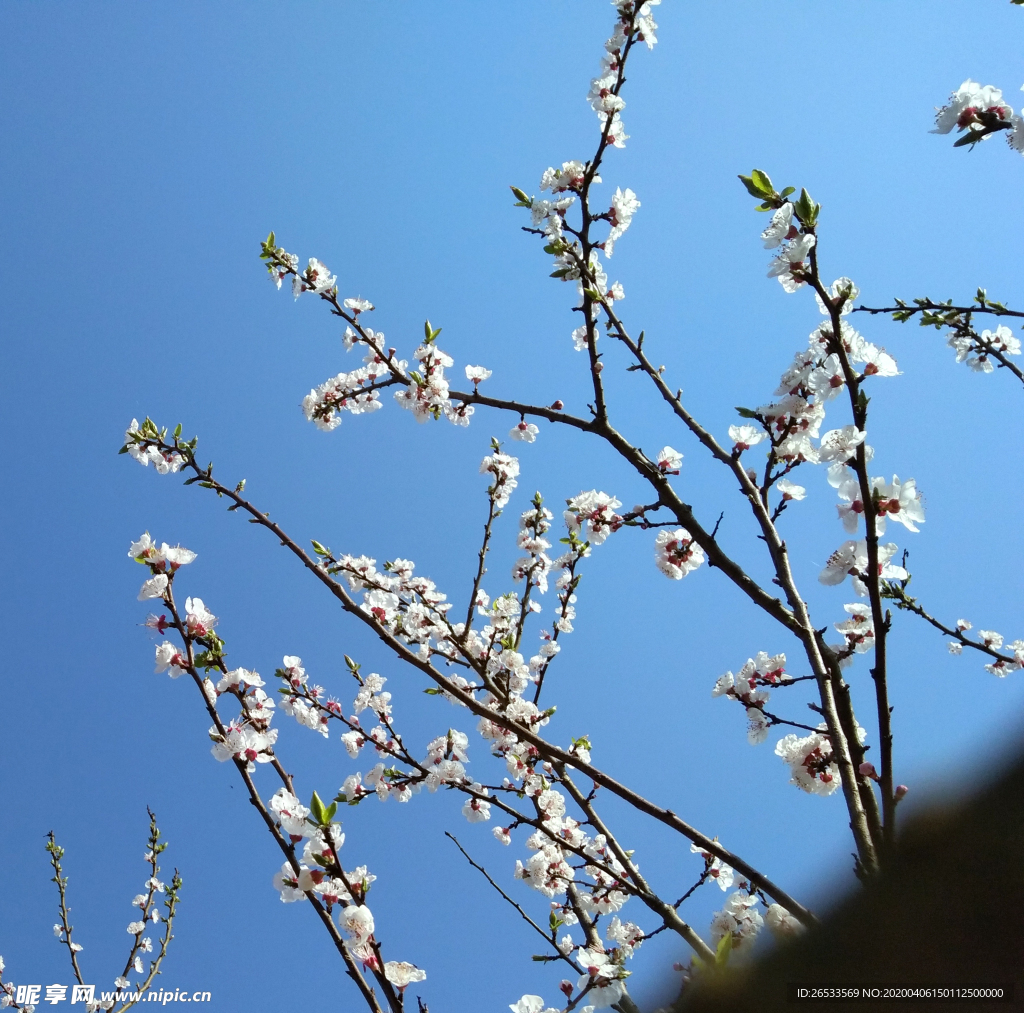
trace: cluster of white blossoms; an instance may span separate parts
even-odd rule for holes
[[[274,758],[273,748],[278,736],[278,729],[270,727],[276,705],[263,689],[264,683],[258,674],[244,669],[236,669],[226,673],[216,686],[217,696],[227,693],[237,698],[242,706],[242,714],[225,726],[223,732],[215,725],[210,728],[209,736],[213,744],[210,752],[220,763],[232,759],[244,765],[247,772],[252,772],[256,765],[271,762]]]
[[[695,542],[689,532],[684,527],[670,531],[666,529],[659,532],[655,541],[655,561],[659,570],[671,579],[680,579],[699,567],[705,560],[704,550]]]
[[[723,892],[733,885],[735,877],[734,870],[720,859],[695,844],[691,844],[690,853],[699,854],[705,859],[705,877],[718,885]]]
[[[602,180],[590,163],[570,159],[559,168],[550,167],[541,175],[540,190],[552,192],[552,200],[531,198],[518,189],[514,190],[522,206],[530,208],[533,229],[540,230],[549,243],[544,249],[555,256],[552,276],[577,283],[578,297],[577,309],[583,308],[587,297],[591,300],[590,319],[571,333],[576,351],[587,349],[598,336],[594,325],[602,305],[625,298],[624,289],[618,281],[610,285],[599,255],[599,249],[611,258],[616,241],[624,234],[641,203],[632,189],[616,187],[608,210],[595,218],[607,221],[610,226],[608,236],[586,255],[579,240],[568,241],[565,235],[565,217],[579,193]],[[621,76],[623,53],[636,41],[643,41],[652,49],[656,41],[656,25],[651,10],[661,0],[648,0],[637,9],[632,0],[618,0],[614,3],[619,15],[613,34],[606,42],[599,76],[592,80],[588,100],[597,114],[602,132],[602,145],[625,146],[626,136],[620,114],[625,104],[619,93],[623,80]]]
[[[870,461],[874,450],[864,442],[867,434],[851,424],[820,434],[827,402],[846,389],[848,378],[838,349],[840,345],[858,383],[869,377],[892,377],[900,374],[892,355],[868,341],[842,318],[837,336],[831,317],[820,323],[810,335],[808,349],[797,352],[791,365],[784,372],[775,393],[782,399],[742,413],[761,424],[730,426],[729,433],[737,456],[768,438],[770,463],[784,463],[786,472],[805,463],[828,465],[828,483],[838,491],[838,515],[848,533],[856,533],[865,510],[859,476],[848,464],[863,446],[865,461]],[[884,533],[887,521],[899,522],[912,532],[925,520],[923,504],[914,479],[902,481],[895,475],[890,483],[880,477],[870,478],[869,487],[875,514],[875,536]],[[766,247],[784,246],[770,273],[778,276],[788,292],[803,284],[803,272],[791,273],[803,260],[811,246],[798,246],[803,238],[794,224],[794,206],[788,202],[776,211],[762,238]],[[825,585],[838,585],[850,575],[856,594],[868,594],[863,580],[868,570],[867,542],[863,539],[847,541],[829,557],[818,579]],[[884,579],[907,579],[906,570],[890,561],[899,549],[895,542],[878,546],[878,576]],[[826,292],[831,301],[842,300],[840,316],[850,313],[860,290],[849,278],[841,277]],[[777,486],[783,501],[804,499],[805,489],[780,476]],[[820,312],[830,315],[824,300],[816,292],[815,296]]]
[[[376,877],[361,865],[349,872],[341,869],[339,852],[346,838],[337,822],[319,826],[311,817],[311,811],[283,786],[269,800],[269,807],[281,831],[295,844],[305,839],[302,855],[294,863],[287,859],[272,880],[283,902],[290,903],[314,896],[332,913],[337,910],[337,922],[348,938],[348,950],[367,967],[379,970],[379,962],[373,946],[374,918],[364,899]],[[387,978],[402,990],[410,983],[425,980],[425,972],[406,962],[389,962],[383,967]]]
[[[313,389],[303,400],[302,408],[307,420],[312,421],[323,431],[329,431],[341,424],[341,412],[348,412],[354,415],[372,412],[382,407],[377,389],[366,390],[380,380],[385,380],[392,375],[392,366],[403,375],[408,364],[404,359],[397,362],[385,358],[383,334],[366,327],[364,342],[368,347],[363,359],[364,365],[348,373],[342,372]],[[348,339],[356,333],[346,328],[346,345],[352,347]]]
[[[867,540],[848,540],[831,554],[819,576],[819,581],[826,585],[837,585],[843,583],[847,576],[851,576],[853,589],[858,595],[866,596],[869,592],[862,578],[869,574],[869,562]],[[898,546],[893,542],[877,545],[878,562],[877,567],[877,576],[884,580],[906,580],[909,575],[903,567],[889,562],[898,550]]]
[[[517,458],[501,453],[498,445],[493,443],[494,453],[483,458],[479,471],[493,476],[493,482],[488,491],[493,500],[495,508],[499,510],[506,506],[512,493],[518,485],[517,478],[519,474],[519,462]]]
[[[524,994],[518,1002],[509,1005],[510,1010],[514,1013],[561,1013],[560,1009],[553,1007],[548,1007],[540,996],[532,994]],[[578,1007],[580,1013],[593,1013],[594,1005]]]
[[[269,258],[271,279],[280,287],[284,277],[293,272],[293,291],[296,297],[307,291],[328,299],[337,314],[352,322],[345,330],[343,341],[348,352],[358,343],[366,347],[362,366],[349,372],[341,372],[310,391],[303,400],[302,409],[307,419],[326,432],[341,424],[342,412],[359,415],[380,409],[379,389],[397,383],[402,387],[393,395],[401,406],[410,410],[419,423],[444,415],[455,425],[468,426],[474,407],[465,403],[454,405],[449,398],[449,384],[444,370],[453,366],[453,359],[434,344],[438,332],[427,323],[425,341],[413,354],[419,365],[418,369],[408,370],[408,360],[395,359],[396,349],[385,347],[385,335],[358,323],[359,314],[374,310],[372,302],[361,297],[349,297],[338,303],[336,279],[321,262],[312,257],[305,271],[297,272],[298,258],[281,248],[264,244],[264,257]],[[482,367],[467,367],[465,375],[477,385],[492,374]]]
[[[525,578],[543,594],[548,591],[548,575],[554,565],[546,551],[551,548],[551,543],[544,536],[550,529],[553,516],[550,510],[536,502],[533,508],[521,514],[517,539],[517,546],[529,554],[519,558],[513,566],[512,575],[514,582],[519,583]]]
[[[163,449],[155,443],[158,433],[148,418],[141,428],[137,420],[133,418],[125,433],[125,451],[146,468],[151,462],[159,474],[177,473],[186,461],[180,453]]]
[[[729,895],[723,908],[713,915],[710,932],[713,946],[717,947],[720,941],[727,936],[731,936],[733,951],[739,953],[747,951],[753,944],[758,933],[764,924],[764,919],[757,909],[760,902],[756,894],[739,889]]]
[[[972,335],[955,333],[948,338],[948,345],[956,351],[956,362],[966,362],[968,367],[977,372],[991,373],[995,368],[992,357],[992,351],[1008,355],[1021,355],[1021,343],[1005,325],[999,325],[994,332],[986,329],[976,338]]]
[[[764,925],[779,939],[793,938],[803,933],[806,929],[793,915],[782,906],[776,903],[768,905],[763,916],[758,908],[759,898],[750,888],[746,881],[740,881],[740,888],[729,895],[722,909],[713,914],[710,931],[713,946],[717,947],[724,938],[731,937],[731,951],[740,955],[749,950]]]
[[[792,733],[785,736],[776,744],[775,753],[790,767],[792,783],[806,792],[824,796],[830,795],[841,785],[839,769],[834,760],[832,745],[824,723],[818,725],[818,731],[802,737]],[[856,730],[858,742],[863,743],[866,736],[865,730],[858,725]]]
[[[1005,130],[1010,147],[1024,154],[1024,121],[1004,99],[1001,90],[990,85],[983,86],[968,78],[951,94],[947,105],[937,110],[933,133],[948,134],[955,129],[959,132],[968,131],[958,144],[972,143],[976,140],[987,140],[995,132]]]
[[[769,687],[781,686],[793,680],[785,670],[786,654],[771,656],[762,651],[753,659],[748,659],[736,675],[730,670],[718,678],[712,691],[712,697],[724,696],[737,701],[744,706],[748,720],[748,741],[753,745],[759,744],[766,739],[771,722],[764,714],[764,706],[770,697]]]
[[[653,18],[651,8],[659,4],[661,0],[647,0],[637,11],[632,0],[618,0],[614,4],[618,10],[619,18],[612,35],[605,43],[605,54],[602,58],[600,75],[592,80],[587,98],[598,117],[599,124],[609,143],[621,148],[625,146],[626,134],[619,114],[626,104],[618,93],[623,82],[621,76],[621,60],[623,52],[632,39],[644,42],[652,50],[657,41],[656,35],[657,25]]]
[[[769,225],[761,235],[766,249],[779,249],[769,266],[768,277],[776,277],[786,292],[793,292],[804,284],[804,262],[817,241],[813,234],[800,234],[792,223],[794,209],[792,203],[787,202],[774,213]]]
[[[728,671],[717,680],[712,690],[712,697],[723,696],[735,700],[744,707],[748,721],[747,737],[752,746],[764,742],[772,725],[785,722],[767,715],[764,708],[770,697],[770,688],[791,685],[794,679],[785,670],[786,654],[770,656],[760,651],[756,657],[747,661],[737,674]],[[791,783],[809,793],[829,796],[840,784],[838,767],[834,764],[832,747],[825,723],[816,731],[803,738],[791,733],[779,740],[774,751],[791,769]],[[835,626],[848,640],[845,652],[839,647],[832,648],[838,655],[847,657],[873,646],[873,628],[868,607],[857,604],[845,606],[851,618]],[[858,726],[858,742],[863,743],[866,732]]]
[[[567,507],[563,514],[564,520],[570,532],[593,545],[601,545],[611,533],[618,530],[623,522],[622,517],[614,511],[623,504],[616,498],[598,490],[585,491],[566,501]]]
[[[293,276],[292,291],[296,300],[305,292],[311,292],[317,295],[334,292],[336,288],[336,276],[330,273],[329,269],[316,258],[310,258],[307,267],[301,272],[297,272],[298,258],[281,250],[280,257],[296,272]],[[276,276],[276,283],[279,290],[284,274],[279,271]]]
[[[1005,677],[1008,673],[1024,667],[1024,640],[1018,638],[1005,646],[1012,655],[1012,659],[1008,657],[997,658],[985,666],[986,670],[999,677]],[[979,630],[973,642],[993,651],[998,651],[1004,648],[1004,638],[1002,634],[992,630]],[[956,630],[967,642],[966,633],[973,628],[973,624],[965,619],[959,619],[956,624]],[[950,654],[961,655],[963,647],[963,641],[950,641],[948,646]]]
[[[611,207],[608,213],[608,218],[611,228],[608,236],[603,245],[605,255],[610,258],[613,253],[614,244],[626,231],[630,225],[634,214],[641,205],[632,189],[628,188],[624,191],[617,187],[612,197]]]
[[[395,398],[399,405],[411,411],[417,422],[422,423],[432,418],[439,419],[442,414],[458,425],[468,425],[472,407],[463,405],[461,413],[454,409],[449,398],[449,384],[444,369],[453,366],[453,359],[430,341],[419,346],[412,355],[420,363],[420,369],[410,372],[409,377],[413,382],[395,393]]]

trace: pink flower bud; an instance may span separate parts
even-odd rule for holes
[[[878,778],[877,772],[872,763],[865,761],[859,766],[858,770],[861,775],[872,779],[877,780]]]
[[[901,784],[896,786],[894,793],[894,799],[897,803],[905,797],[909,790],[908,786]]]
[[[560,989],[567,997],[571,996],[573,990],[573,986],[571,982],[567,979],[563,979],[560,984]]]

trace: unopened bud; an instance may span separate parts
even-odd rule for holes
[[[571,996],[573,989],[572,982],[564,978],[559,985],[560,989],[567,997]]]
[[[550,409],[559,411],[563,409],[565,404],[560,400],[556,400],[550,405]]]
[[[858,767],[859,772],[862,776],[877,780],[878,778],[877,772],[874,766],[871,762],[864,762]]]
[[[899,802],[905,797],[909,790],[908,786],[901,784],[896,786],[894,793],[894,798],[895,802]]]
[[[603,370],[604,366],[603,367],[603,362],[598,361],[594,367],[595,372],[599,373]]]

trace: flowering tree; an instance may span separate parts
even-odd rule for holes
[[[324,432],[385,406],[385,391],[419,423],[470,427],[482,415],[510,426],[505,443],[492,439],[480,466],[482,538],[466,587],[441,590],[408,559],[376,560],[312,540],[309,548],[245,495],[245,482],[223,481],[198,456],[198,442],[149,420],[131,422],[121,451],[163,475],[181,474],[274,537],[354,621],[368,627],[446,710],[426,747],[406,740],[385,677],[343,654],[350,692],[328,695],[294,655],[285,655],[271,680],[227,662],[225,629],[194,589],[175,590],[197,553],[142,533],[127,554],[148,572],[138,597],[155,605],[145,624],[157,634],[156,671],[192,683],[208,718],[214,758],[234,766],[261,823],[282,854],[273,882],[283,901],[311,906],[356,989],[373,1013],[403,1011],[428,974],[388,947],[387,917],[368,900],[376,875],[365,864],[346,868],[341,808],[447,790],[460,794],[468,823],[490,823],[497,844],[518,849],[512,884],[493,877],[454,834],[453,843],[508,907],[543,939],[542,960],[566,967],[559,1010],[637,1009],[626,988],[629,960],[645,940],[667,930],[693,951],[685,979],[749,952],[764,925],[779,936],[797,936],[816,915],[764,872],[759,858],[740,854],[608,771],[587,735],[573,736],[556,721],[557,671],[591,556],[626,527],[645,532],[658,569],[670,580],[700,580],[711,567],[777,627],[796,663],[780,652],[722,659],[734,668],[706,684],[713,694],[741,706],[752,746],[776,737],[774,752],[797,791],[843,798],[852,835],[856,875],[867,881],[885,868],[905,794],[894,758],[887,647],[894,608],[915,614],[949,638],[951,652],[974,651],[997,677],[1024,666],[1024,642],[932,614],[911,591],[906,549],[889,539],[897,526],[916,533],[926,517],[915,479],[872,475],[870,402],[900,370],[894,357],[854,329],[855,313],[884,314],[947,330],[958,362],[1023,383],[1019,342],[1004,324],[981,330],[979,321],[1023,315],[979,293],[969,306],[921,299],[882,307],[860,306],[857,285],[822,264],[821,208],[805,189],[777,188],[767,173],[756,169],[739,179],[768,221],[760,236],[783,293],[814,297],[810,338],[757,408],[738,408],[739,420],[718,436],[698,420],[618,306],[626,293],[608,274],[609,260],[642,204],[629,187],[600,198],[604,162],[628,141],[622,118],[627,69],[636,52],[656,46],[655,0],[615,0],[616,21],[588,96],[600,128],[593,152],[542,172],[538,195],[512,187],[527,232],[552,259],[551,276],[574,290],[579,324],[570,334],[593,393],[583,410],[487,394],[490,368],[464,364],[462,383],[431,322],[407,358],[366,321],[375,306],[362,296],[346,297],[330,270],[315,257],[304,266],[270,234],[259,253],[277,287],[314,300],[344,324],[344,348],[362,355],[362,365],[320,383],[303,400],[304,416]],[[539,493],[523,505],[514,539],[521,554],[505,584],[485,590],[488,561],[521,476],[513,446],[537,441],[542,421],[574,430],[629,466],[641,502],[627,510],[615,494],[594,488],[569,497],[559,519]],[[607,394],[607,367],[637,373],[650,387],[650,408],[727,472],[756,527],[758,543],[743,560],[723,544],[715,517],[683,496],[684,455],[669,445],[645,451],[631,436]],[[819,467],[838,498],[838,517],[847,535],[816,577],[822,584],[851,591],[827,616],[813,615],[790,553],[790,523]],[[995,89],[966,81],[937,116],[937,132],[961,131],[960,146],[1005,132],[1012,148],[1024,151],[1024,124]],[[684,841],[695,858],[677,881],[648,881],[630,844],[632,819],[655,820]],[[324,772],[293,776],[275,720],[278,709],[308,731],[343,744]],[[707,931],[689,923],[685,903],[704,886],[726,894]],[[531,992],[508,1005],[516,1013],[550,1013],[555,1007]],[[60,936],[74,956],[56,843],[51,842],[63,913]],[[867,664],[873,693],[855,698],[847,672]],[[155,867],[137,902],[147,914],[161,885]],[[136,971],[143,921],[119,987]],[[350,761],[343,780],[334,773],[346,754]],[[472,730],[484,741],[469,758]],[[149,988],[156,963],[135,990]],[[0,1002],[24,1009],[8,992]]]

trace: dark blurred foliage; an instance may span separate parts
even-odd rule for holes
[[[724,1013],[848,1009],[1024,1009],[1024,755],[987,787],[961,801],[935,805],[910,820],[898,838],[889,872],[840,903],[818,927],[797,940],[778,947],[745,970],[727,968],[723,973],[691,982],[668,1008],[674,1013]],[[864,986],[874,984],[1014,985],[1013,1002],[996,1004],[977,1001],[961,1003],[845,1001],[789,1002],[787,984]]]

